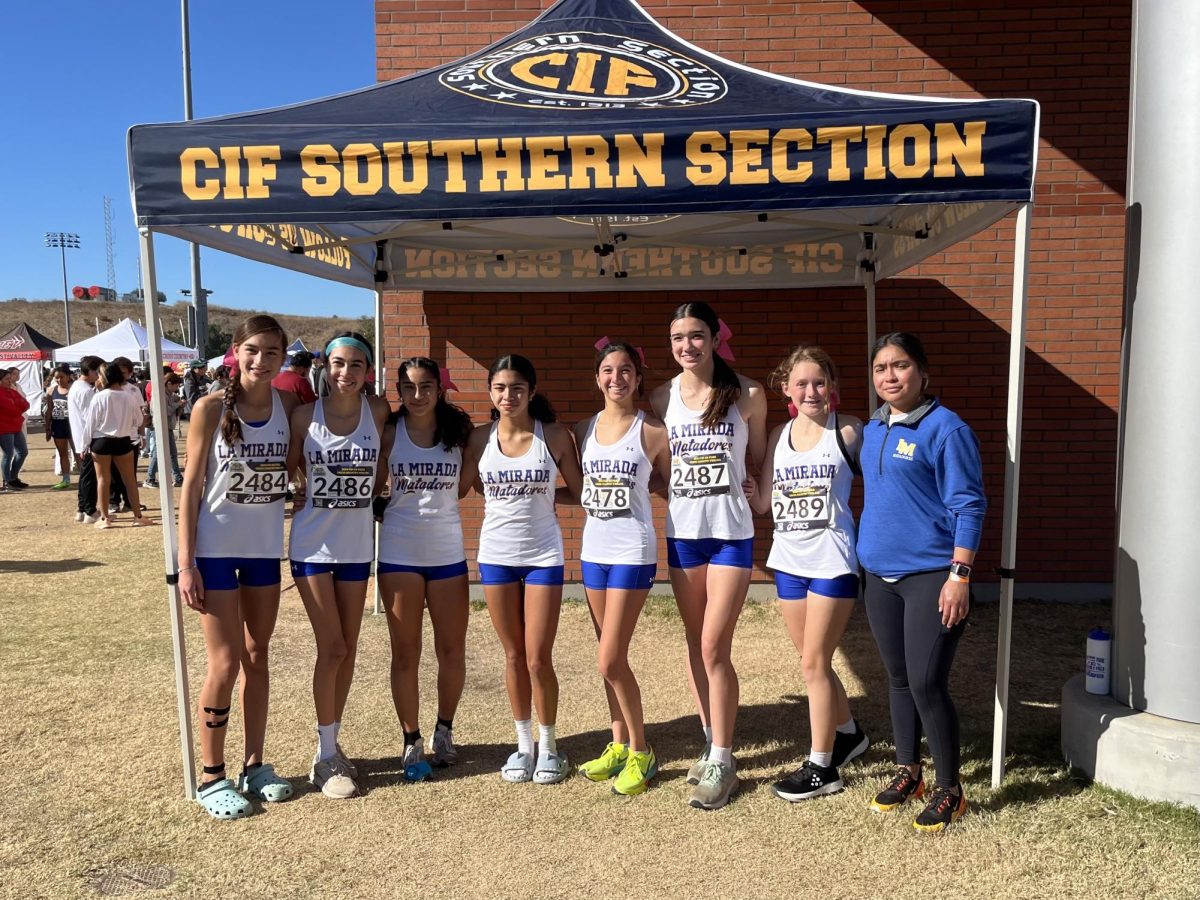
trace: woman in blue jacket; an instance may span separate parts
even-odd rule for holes
[[[857,548],[858,558],[865,570],[865,601],[870,626],[888,673],[890,708],[899,769],[892,781],[871,803],[875,811],[890,811],[925,795],[920,749],[922,729],[928,739],[936,770],[936,783],[926,805],[912,823],[920,831],[940,832],[963,815],[968,805],[959,780],[960,749],[958,716],[949,692],[949,673],[970,607],[969,582],[986,509],[977,439],[968,425],[928,393],[928,360],[918,337],[898,331],[879,338],[872,351],[873,387],[884,402],[864,428],[861,458],[865,495]]]

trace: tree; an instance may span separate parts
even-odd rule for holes
[[[355,329],[366,338],[368,345],[374,347],[375,337],[375,321],[373,316],[362,316],[359,320]]]
[[[221,330],[217,325],[210,323],[208,327],[208,336],[203,351],[203,355],[206,359],[225,354],[232,342],[232,334]]]

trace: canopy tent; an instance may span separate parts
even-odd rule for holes
[[[14,366],[19,369],[18,383],[21,390],[30,401],[30,406],[25,415],[26,419],[41,420],[41,406],[39,400],[43,390],[43,362],[51,360],[53,351],[62,345],[44,335],[23,321],[0,338],[0,367]]]
[[[747,68],[683,41],[656,22],[634,0],[559,0],[525,28],[462,60],[351,93],[287,107],[183,123],[136,126],[129,131],[131,193],[141,239],[146,297],[154,297],[153,232],[160,232],[253,259],[375,290],[378,359],[383,290],[530,291],[619,291],[861,285],[866,295],[867,343],[873,342],[875,279],[888,277],[1017,211],[1013,294],[993,782],[999,783],[1003,767],[1022,397],[1027,245],[1040,112],[1034,101],[943,99],[872,93],[810,83]],[[186,789],[194,788],[179,601],[172,592]],[[172,496],[163,489],[164,551],[169,583],[175,582]]]
[[[297,338],[291,342],[286,349],[286,353],[289,359],[296,353],[302,351],[307,352],[308,348],[307,347],[300,338]]]
[[[195,351],[161,336],[157,331],[156,309],[151,308],[147,315],[147,320],[155,323],[157,340],[153,344],[158,353],[150,353],[147,329],[128,318],[124,318],[108,329],[94,336],[67,346],[54,350],[53,357],[56,362],[78,362],[83,356],[92,355],[108,361],[121,356],[146,364],[153,362],[152,368],[161,376],[163,362],[173,362],[188,361],[194,358]]]

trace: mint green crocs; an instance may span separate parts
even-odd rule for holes
[[[250,796],[264,802],[280,802],[288,799],[294,795],[294,789],[291,783],[277,776],[272,765],[268,764],[262,764],[249,773],[243,771],[238,780],[238,789]]]
[[[203,786],[197,791],[197,800],[212,817],[219,819],[235,819],[247,816],[252,812],[252,805],[242,794],[237,791],[232,780],[223,778]]]

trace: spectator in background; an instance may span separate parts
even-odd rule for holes
[[[100,517],[97,508],[97,478],[90,449],[85,432],[86,414],[95,393],[95,386],[103,360],[95,356],[84,356],[80,361],[80,377],[72,384],[68,394],[68,409],[70,429],[74,445],[80,456],[80,463],[77,510],[75,521],[93,525]]]
[[[272,386],[279,390],[296,394],[299,398],[301,404],[313,403],[316,399],[316,394],[308,379],[309,373],[313,363],[313,355],[306,351],[299,351],[292,355],[289,366],[275,377],[272,382]]]
[[[109,492],[109,479],[118,471],[129,492],[129,506],[134,516],[133,525],[144,526],[152,524],[144,515],[140,500],[136,475],[134,447],[143,419],[143,406],[140,393],[136,388],[130,391],[124,367],[115,360],[104,368],[105,388],[97,393],[89,407],[85,421],[84,430],[95,461],[98,478],[98,493],[102,498]],[[114,521],[114,512],[104,507],[101,520],[95,523],[98,528],[110,528]]]
[[[24,425],[24,415],[30,404],[16,385],[20,370],[13,367],[3,371],[0,377],[0,447],[3,481],[0,490],[21,490],[29,486],[17,477],[28,453]]]
[[[214,378],[207,390],[207,394],[217,393],[222,391],[228,386],[230,379],[230,372],[229,367],[222,365],[217,367],[214,373]]]
[[[183,474],[179,464],[176,437],[175,433],[184,401],[181,395],[182,378],[172,370],[164,376],[167,423],[164,429],[155,417],[154,403],[150,403],[150,411],[153,422],[152,426],[146,430],[149,452],[149,461],[146,479],[141,486],[156,490],[158,486],[156,478],[158,467],[157,440],[165,438],[169,451],[169,455],[174,477],[174,483],[177,487],[182,485]],[[147,383],[147,399],[152,401],[152,384]]]
[[[193,360],[189,365],[189,370],[183,377],[183,396],[185,402],[183,416],[188,419],[196,402],[207,393],[207,380],[205,374],[206,360]]]
[[[51,490],[65,490],[70,488],[71,458],[70,448],[71,438],[68,404],[69,391],[73,380],[69,366],[61,365],[54,370],[51,384],[43,395],[41,410],[46,442],[53,441],[57,455],[61,481],[52,486]]]
[[[324,397],[329,395],[329,388],[327,374],[326,359],[322,353],[319,352],[314,355],[313,365],[310,371],[309,380],[317,396]]]

